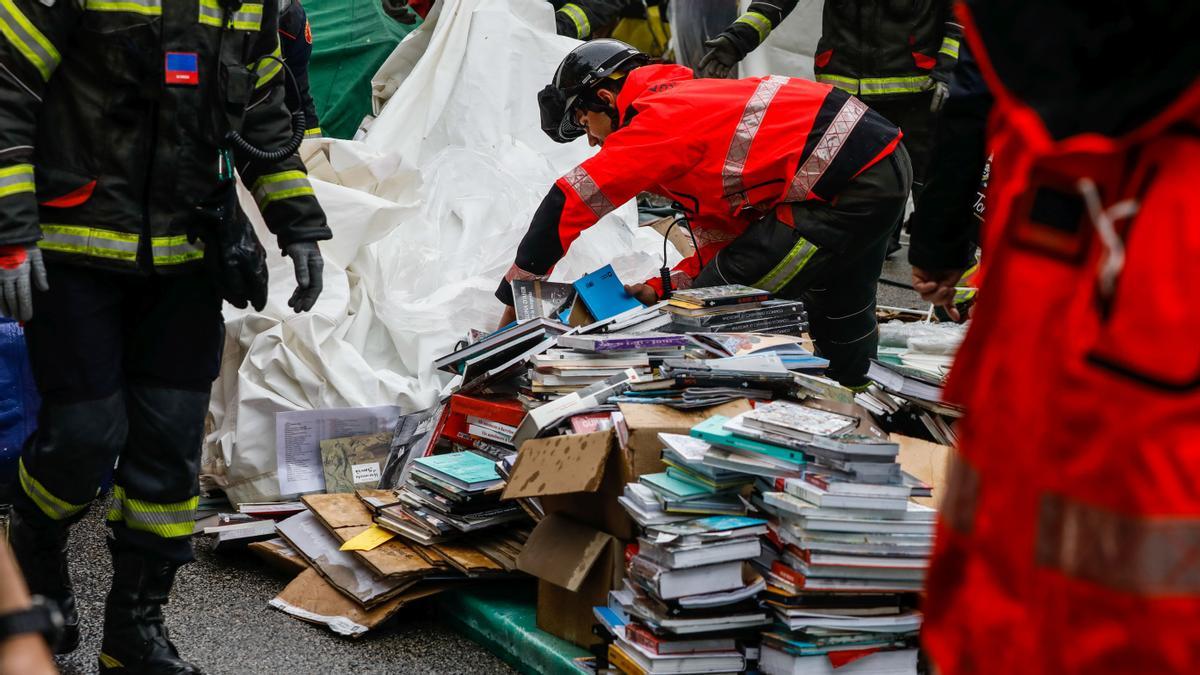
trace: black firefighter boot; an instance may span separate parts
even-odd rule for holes
[[[139,675],[201,675],[202,671],[196,666],[180,658],[168,635],[163,619],[162,606],[167,604],[178,564],[123,545],[110,537],[108,541],[114,564],[113,585],[106,602],[104,632],[99,659],[101,673]]]
[[[70,522],[53,520],[38,512],[36,506],[23,500],[24,495],[20,495],[11,513],[9,532],[9,542],[31,593],[42,596],[56,604],[64,620],[62,637],[55,649],[56,654],[66,654],[76,650],[80,641],[79,617],[68,568],[67,557],[68,533]]]

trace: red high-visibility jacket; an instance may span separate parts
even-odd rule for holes
[[[609,135],[600,151],[557,181],[540,207],[496,296],[511,305],[510,281],[515,278],[544,278],[580,234],[608,213],[646,190],[678,201],[688,215],[705,262],[762,214],[785,202],[832,199],[856,175],[891,153],[899,143],[900,130],[846,92],[807,80],[774,76],[739,80],[693,79],[692,70],[680,66],[654,65],[633,70],[616,99],[621,121],[618,130]],[[677,265],[677,287],[684,287],[699,273],[700,261],[695,255]],[[661,292],[658,279],[648,282]]]
[[[968,36],[997,99],[990,137],[995,167],[989,187],[982,291],[946,393],[969,410],[958,430],[961,450],[945,500],[928,587],[924,641],[941,674],[1052,674],[1200,673],[1200,312],[1196,311],[1200,226],[1196,186],[1200,181],[1200,85],[1195,82],[1196,46],[1183,47],[1149,70],[1129,66],[1130,53],[1087,48],[1089,39],[1139,44],[1138,38],[1163,41],[1174,7],[1156,21],[1110,19],[1115,32],[1097,31],[1089,8],[1050,1],[1021,5],[979,0],[969,4]],[[1036,25],[1053,39],[1028,40],[1028,27]],[[1175,17],[1182,31],[1200,16],[1190,8],[1191,17]],[[1152,19],[1154,8],[1141,7],[1137,19]],[[1057,57],[1087,53],[1094,61]]]

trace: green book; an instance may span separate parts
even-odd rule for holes
[[[707,476],[690,471],[685,466],[677,464],[668,460],[663,460],[667,467],[667,474],[676,479],[704,487],[715,493],[755,482],[755,477],[745,474],[735,477],[727,478],[721,481],[717,481]]]
[[[778,446],[737,436],[724,428],[727,418],[716,414],[691,429],[691,435],[720,447],[759,453],[801,465],[807,463],[803,453]]]
[[[425,457],[416,459],[414,470],[424,472],[460,489],[471,491],[486,489],[504,482],[496,470],[496,461],[470,451],[463,451]]]
[[[704,486],[680,480],[664,472],[663,473],[647,474],[640,477],[640,481],[662,497],[672,500],[686,500],[712,496],[714,491]]]

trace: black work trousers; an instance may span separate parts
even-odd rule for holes
[[[868,97],[862,99],[871,108],[882,115],[889,121],[901,129],[905,146],[909,153],[913,177],[911,190],[914,203],[918,203],[924,190],[938,116],[930,111],[932,96],[930,91],[906,95],[880,98]]]
[[[878,347],[878,332],[875,314],[877,287],[889,239],[902,218],[912,182],[912,167],[904,145],[858,176],[830,203],[809,201],[789,205],[791,225],[779,219],[778,210],[756,221],[705,265],[695,282],[696,286],[744,284],[772,291],[779,298],[804,300],[809,317],[811,333],[819,354],[830,361],[828,374],[845,386],[857,388],[867,384],[866,373]]]
[[[47,263],[50,291],[34,293],[34,317],[25,328],[34,376],[43,399],[38,430],[23,450],[17,506],[34,526],[62,527],[82,516],[115,463],[113,498],[107,520],[121,543],[173,561],[186,562],[192,558],[190,539],[198,493],[198,468],[211,385],[218,372],[223,333],[220,295],[204,273],[181,273],[173,276],[118,273],[53,262]]]

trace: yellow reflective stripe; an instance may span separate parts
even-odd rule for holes
[[[314,127],[305,130],[305,136],[310,138],[315,137],[323,137],[323,133],[320,127]]]
[[[785,258],[781,261],[753,286],[776,294],[786,287],[805,266],[817,251],[817,247],[802,236]]]
[[[771,23],[768,17],[758,12],[748,12],[737,19],[734,23],[745,23],[755,29],[759,36],[759,40],[760,44],[767,39],[772,29]]]
[[[115,658],[103,652],[100,652],[99,657],[100,663],[107,668],[123,668],[124,664]]]
[[[590,36],[591,30],[590,22],[584,10],[574,3],[568,3],[558,10],[572,20],[576,28],[577,35],[579,39],[585,39]]]
[[[281,49],[277,40],[277,45],[270,56],[261,58],[256,62],[253,68],[258,76],[255,88],[260,88],[271,81],[282,69],[282,58]]]
[[[157,237],[151,239],[153,261],[155,265],[167,265],[180,264],[201,259],[204,255],[204,250],[199,242],[195,244],[189,243],[186,235],[168,237]]]
[[[835,86],[852,94],[857,94],[859,90],[859,82],[857,79],[828,74],[817,74],[816,79],[818,82]]]
[[[90,11],[121,12],[135,13],[148,16],[158,16],[162,14],[161,0],[86,0],[85,9]]]
[[[29,474],[21,458],[19,464],[19,480],[23,491],[39,508],[45,515],[55,520],[63,520],[79,513],[85,509],[87,505],[74,505],[55,496],[38,481]]]
[[[0,198],[21,193],[31,193],[35,191],[33,166],[28,164],[19,164],[0,169]]]
[[[136,261],[139,236],[135,234],[122,233],[82,226],[53,224],[42,224],[44,238],[37,243],[39,247],[46,250],[128,261]]]
[[[263,4],[244,3],[240,9],[230,14],[227,27],[239,30],[255,31],[260,30],[263,10]],[[202,24],[220,28],[223,10],[218,0],[200,0],[198,22]]]
[[[262,175],[254,184],[251,189],[260,209],[264,209],[274,202],[295,197],[316,195],[305,173],[297,170]]]
[[[48,81],[61,60],[61,56],[55,47],[16,6],[13,0],[0,0],[0,32],[39,72],[44,80]]]
[[[925,90],[930,81],[929,75],[922,76],[875,78],[862,78],[859,82],[859,90],[862,95],[877,95],[920,92]]]
[[[148,532],[166,538],[190,536],[194,529],[195,510],[198,504],[198,497],[193,497],[183,501],[171,503],[156,503],[128,497],[123,487],[119,485],[113,489],[113,505],[108,514],[108,521],[123,521],[127,527]]]
[[[945,37],[938,53],[943,54],[955,59],[959,58],[960,46],[960,41],[956,39],[948,37]]]

